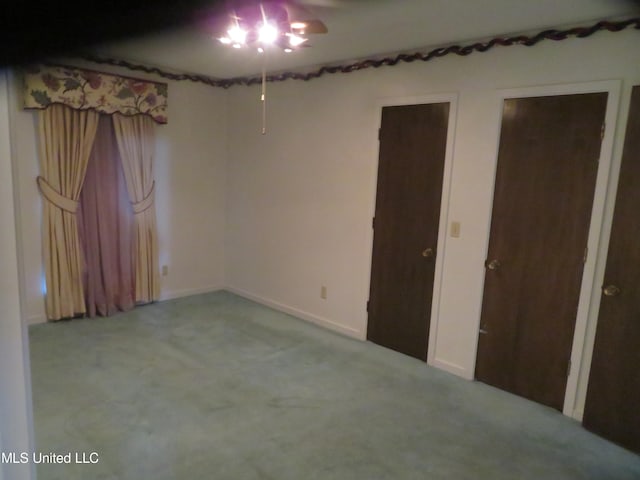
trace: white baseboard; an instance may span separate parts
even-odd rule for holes
[[[582,422],[584,415],[584,410],[582,409],[574,409],[573,413],[570,417],[579,422]]]
[[[39,315],[34,315],[26,318],[26,324],[29,325],[34,325],[39,324],[46,323],[46,316],[43,314],[37,314]]]
[[[468,380],[473,380],[473,374],[466,369],[458,365],[436,358],[434,358],[430,364],[432,366],[445,371],[454,375],[464,378]]]
[[[187,289],[165,292],[161,292],[160,301],[164,301],[178,298],[207,293],[223,290],[224,286],[219,285],[193,289]],[[45,323],[47,322],[45,314],[37,314],[26,318],[25,321],[27,325],[32,325]]]
[[[366,340],[363,332],[354,328],[345,326],[333,321],[302,310],[288,305],[259,296],[238,288],[227,285],[224,289],[232,293],[261,304],[282,312],[310,322],[320,326],[342,334],[346,336],[360,340]]]
[[[174,299],[195,295],[214,292],[225,289],[225,287],[221,285],[214,285],[205,287],[192,289],[185,289],[165,292],[161,292],[160,301],[164,301]]]

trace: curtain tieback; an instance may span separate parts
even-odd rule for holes
[[[79,202],[63,196],[57,191],[42,177],[38,175],[37,180],[38,186],[41,193],[50,203],[59,208],[72,214],[75,214],[79,206]]]
[[[139,214],[145,211],[153,205],[154,198],[155,184],[155,180],[152,184],[151,190],[145,198],[139,202],[131,203],[133,210],[134,214]]]

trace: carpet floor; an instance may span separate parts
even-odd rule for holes
[[[640,457],[589,433],[576,422],[555,411],[477,382],[470,382],[429,367],[419,361],[372,344],[346,338],[226,292],[218,292],[154,304],[108,318],[84,319],[29,327],[30,337],[36,451],[80,454],[99,463],[39,464],[39,480],[111,479],[126,480],[212,479],[221,480],[330,480],[549,479],[640,480]]]

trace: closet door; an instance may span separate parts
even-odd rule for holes
[[[623,153],[621,169],[602,293],[596,337],[583,422],[586,428],[626,447],[640,454],[640,247],[640,86],[636,86],[633,90]]]
[[[435,268],[435,263],[449,113],[449,103],[384,107],[382,113],[376,209],[374,224],[374,236],[367,337],[370,341],[426,361]]]
[[[601,135],[607,101],[607,93],[506,99],[504,103],[492,216],[476,367],[476,379],[562,411],[581,284],[601,143]]]

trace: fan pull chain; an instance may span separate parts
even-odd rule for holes
[[[262,129],[261,134],[264,135],[266,134],[266,82],[266,51],[265,54],[265,59],[263,63],[262,74],[262,90],[261,94],[262,110]]]

